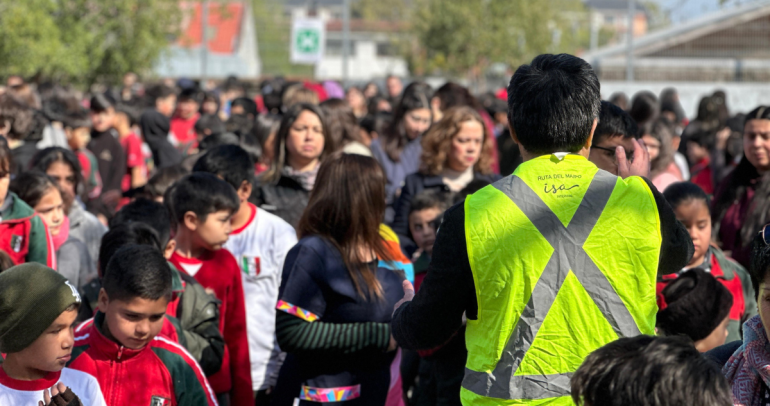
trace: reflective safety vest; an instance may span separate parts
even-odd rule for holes
[[[623,179],[601,170],[581,156],[569,154],[560,159],[555,155],[544,156],[522,163],[514,173],[468,197],[465,203],[465,229],[468,254],[475,284],[478,307],[478,320],[468,320],[466,335],[468,356],[461,394],[463,405],[571,405],[569,379],[590,352],[620,337],[654,333],[656,314],[656,280],[661,242],[659,215],[653,194],[644,180],[638,177]]]

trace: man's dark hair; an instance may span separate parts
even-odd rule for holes
[[[67,113],[64,117],[63,123],[65,128],[75,129],[82,128],[92,128],[92,123],[88,113],[84,108],[78,108],[78,109]]]
[[[142,222],[123,222],[115,224],[111,222],[109,231],[102,236],[98,260],[100,277],[104,277],[106,273],[106,268],[114,254],[121,248],[128,245],[148,245],[155,248],[162,253],[165,248],[161,243],[161,239],[155,229],[151,226]]]
[[[230,132],[225,132],[217,134],[213,134],[204,138],[199,144],[199,151],[202,153],[214,148],[225,145],[239,145],[241,141],[238,135]]]
[[[236,114],[229,117],[225,123],[225,127],[226,131],[234,133],[240,136],[251,132],[255,124],[254,120],[245,115],[240,114]]]
[[[256,102],[252,99],[247,97],[240,97],[235,99],[231,103],[231,110],[233,106],[234,107],[239,106],[243,108],[245,115],[249,116],[250,114],[251,119],[255,119],[258,114],[257,106]]]
[[[121,208],[110,221],[111,228],[124,224],[142,223],[154,229],[159,240],[161,250],[164,250],[170,239],[171,226],[170,217],[168,210],[163,204],[144,198],[139,198]]]
[[[151,88],[147,93],[147,94],[152,101],[155,102],[159,99],[163,99],[175,94],[176,94],[175,90],[171,87],[163,85],[158,85]]]
[[[577,152],[585,145],[591,131],[594,119],[598,117],[600,106],[600,87],[598,79],[591,66],[580,58],[566,54],[553,55],[545,54],[537,57],[528,65],[523,65],[518,68],[512,78],[508,87],[508,119],[518,139],[527,151],[537,154],[546,154],[559,151]]]
[[[232,214],[240,208],[240,201],[235,190],[231,185],[212,174],[198,172],[187,176],[178,181],[167,190],[163,201],[171,215],[172,226],[175,227],[183,222],[185,213],[194,212],[200,221],[204,222],[209,214],[221,211],[228,211]]]
[[[243,182],[253,183],[254,179],[254,163],[247,152],[237,145],[222,145],[207,151],[203,156],[199,158],[193,168],[193,173],[202,172],[209,173],[222,178],[236,190],[240,188]]]
[[[93,96],[90,101],[90,110],[93,112],[103,112],[115,107],[115,101],[112,97],[105,93],[98,93]]]
[[[178,165],[159,169],[148,181],[144,188],[145,194],[148,198],[153,199],[164,196],[166,192],[174,182],[189,174],[187,170]]]
[[[126,245],[116,250],[107,263],[102,281],[102,286],[110,300],[130,301],[135,298],[140,298],[154,301],[163,298],[170,298],[172,291],[172,279],[171,270],[166,260],[158,249],[150,245]]]
[[[640,126],[653,121],[656,121],[660,113],[660,105],[656,95],[649,91],[640,91],[634,95],[631,102],[631,106],[629,110],[629,114],[636,122]]]
[[[594,135],[593,144],[598,144],[605,139],[620,136],[624,138],[638,138],[638,129],[637,125],[630,115],[619,107],[607,101],[601,101],[601,106],[598,123]]]
[[[177,102],[192,101],[196,103],[201,104],[203,100],[203,93],[199,90],[194,87],[192,88],[187,88],[182,90],[179,94],[177,98]]]
[[[711,125],[697,121],[692,121],[686,128],[684,133],[686,133],[686,142],[692,142],[710,151],[712,151],[716,143],[716,138],[717,128]]]
[[[0,127],[10,126],[9,132],[6,136],[10,139],[24,139],[32,127],[34,110],[28,107],[23,103],[9,94],[2,94],[0,97]]]
[[[681,405],[704,406],[732,405],[731,391],[729,385],[719,369],[697,351],[690,340],[684,337],[655,337],[642,335],[632,338],[623,338],[605,345],[589,355],[571,379],[572,398],[576,405],[595,406],[677,406]]]
[[[220,134],[225,132],[225,126],[221,119],[215,114],[202,115],[196,122],[194,126],[196,133],[208,136],[211,135]]]

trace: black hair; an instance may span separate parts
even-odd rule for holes
[[[169,188],[165,193],[164,202],[171,215],[172,227],[176,227],[183,222],[185,213],[194,212],[200,221],[204,222],[209,214],[221,211],[227,211],[234,214],[240,207],[240,200],[234,188],[228,183],[212,174],[197,172],[182,178]]]
[[[710,151],[712,151],[715,146],[716,140],[716,128],[710,125],[696,121],[692,121],[686,128],[685,131],[687,135],[686,138],[686,142],[692,142]]]
[[[71,111],[66,114],[63,119],[63,123],[65,128],[75,129],[82,128],[92,128],[92,123],[90,117],[87,111],[82,108],[78,108],[77,110]]]
[[[107,93],[103,94],[100,93],[93,95],[90,101],[90,110],[93,112],[103,112],[115,107],[115,101]]]
[[[655,337],[642,335],[631,338],[621,338],[600,348],[589,355],[571,378],[571,392],[574,403],[579,406],[675,406],[684,405],[703,406],[732,405],[730,386],[718,367],[699,353],[687,337]]]
[[[110,300],[130,301],[135,298],[140,298],[155,301],[163,298],[170,299],[172,291],[172,278],[170,266],[157,247],[149,245],[123,245],[112,254],[104,270],[102,280],[102,286]],[[148,231],[152,232],[151,228],[147,227]]]
[[[43,133],[46,127],[50,124],[49,120],[43,112],[38,110],[34,110],[32,118],[32,123],[28,133],[23,139],[27,142],[37,142],[43,140]]]
[[[44,173],[37,170],[22,171],[10,184],[9,190],[13,192],[23,201],[33,208],[37,205],[44,196],[52,189],[61,191],[56,181],[52,178]]]
[[[106,275],[107,266],[115,253],[122,247],[130,245],[147,245],[152,247],[162,253],[165,248],[156,230],[149,224],[142,222],[125,222],[114,224],[111,221],[109,230],[101,237],[101,243],[99,248],[98,269],[100,277]]]
[[[34,110],[28,107],[23,103],[9,94],[0,94],[0,126],[10,125],[9,133],[6,136],[10,139],[24,139],[28,133],[32,125]]]
[[[13,157],[7,139],[4,137],[0,136],[0,177],[4,177],[10,173],[15,173],[15,167]]]
[[[215,114],[207,114],[205,115],[201,115],[199,119],[196,122],[194,126],[196,133],[204,135],[210,135],[219,134],[225,132],[225,126],[219,116]],[[206,134],[206,130],[208,130],[208,134]]]
[[[243,182],[253,183],[255,178],[254,173],[254,163],[248,153],[243,149],[236,145],[222,145],[208,151],[198,159],[193,168],[193,172],[203,172],[212,174],[220,177],[228,183],[236,190],[240,188]]]
[[[709,199],[706,193],[697,185],[690,182],[678,182],[672,184],[665,189],[663,195],[668,203],[674,210],[682,204],[692,200],[702,200],[708,209],[709,206]]]
[[[284,79],[280,78],[273,78],[263,81],[260,85],[260,89],[263,97],[263,101],[267,110],[272,113],[280,112],[282,105],[282,98],[283,88],[286,84]]]
[[[221,102],[219,98],[215,93],[208,91],[203,93],[203,95],[201,103],[201,114],[203,110],[203,104],[208,101],[212,101],[216,103],[217,109],[217,114],[219,111],[221,106]]]
[[[545,54],[537,57],[528,65],[522,65],[515,72],[508,87],[508,117],[510,125],[519,141],[528,152],[539,154],[546,154],[559,151],[576,152],[583,148],[590,134],[594,119],[598,118],[600,107],[600,86],[597,76],[589,64],[580,58],[566,54],[553,55]]]
[[[159,197],[163,197],[168,189],[175,182],[190,173],[179,165],[176,165],[159,169],[148,181],[144,188],[145,193],[149,199],[155,199]]]
[[[382,135],[385,130],[387,125],[391,122],[392,118],[391,113],[387,112],[380,112],[375,114],[370,114],[366,116],[361,120],[360,125],[366,132],[370,134],[375,131],[378,135]]]
[[[36,169],[45,173],[52,164],[59,162],[69,166],[73,172],[75,179],[74,185],[76,193],[78,193],[78,187],[83,184],[82,173],[81,167],[78,159],[74,153],[68,149],[60,147],[48,147],[40,151],[32,157],[31,165],[31,169]]]
[[[273,114],[262,114],[264,115],[259,115],[255,121],[255,125],[252,132],[259,143],[261,148],[264,149],[265,145],[271,134],[276,134],[280,125],[281,116]]]
[[[199,144],[199,150],[202,152],[208,151],[210,149],[215,148],[219,146],[226,145],[240,145],[240,140],[239,136],[233,133],[229,132],[225,132],[223,133],[215,134],[205,137]]]
[[[487,180],[481,179],[474,179],[469,183],[460,191],[454,194],[454,204],[464,200],[467,196],[472,194],[478,191],[491,184],[491,182]]]
[[[176,93],[174,89],[168,86],[162,85],[158,85],[148,90],[147,94],[153,102],[157,102],[157,100],[166,98],[172,95],[175,95]]]
[[[257,106],[256,102],[252,99],[247,97],[240,97],[234,99],[231,103],[231,109],[234,107],[239,106],[243,108],[245,115],[250,116],[252,120],[258,116]]]
[[[405,117],[408,112],[418,109],[431,109],[430,100],[432,93],[432,89],[427,83],[421,82],[411,82],[404,90],[398,104],[395,108],[392,121],[383,134],[379,134],[383,148],[390,159],[395,162],[400,162],[400,156],[403,149],[409,141],[406,132],[404,124]]]
[[[390,100],[385,97],[380,95],[376,95],[371,98],[367,101],[367,114],[372,115],[377,114],[382,112],[378,110],[378,106],[381,101],[385,101],[390,103]]]
[[[189,101],[193,101],[199,104],[201,104],[203,100],[203,95],[200,90],[194,87],[184,89],[178,94],[177,98],[177,102]]]
[[[640,126],[648,122],[656,120],[660,112],[660,108],[656,95],[649,91],[640,91],[634,95],[631,103],[631,107],[629,110],[629,114],[636,122]]]
[[[159,240],[160,246],[163,250],[170,240],[171,232],[171,227],[170,216],[168,210],[163,204],[144,198],[139,198],[124,206],[118,211],[110,221],[110,227],[113,228],[122,224],[142,223],[147,225],[154,229]]]
[[[409,216],[414,212],[435,208],[439,209],[442,213],[449,208],[451,200],[451,193],[448,193],[442,190],[434,189],[428,189],[417,194],[412,201],[409,210]]]
[[[141,116],[141,112],[139,109],[126,105],[118,105],[115,112],[124,114],[128,119],[130,127],[131,126],[139,125],[140,120]]]
[[[619,107],[607,101],[601,101],[601,106],[598,123],[594,135],[593,144],[598,144],[606,138],[621,136],[624,138],[638,138],[638,129],[637,125],[630,115]]]
[[[235,133],[240,136],[240,135],[249,133],[252,131],[255,121],[245,115],[236,114],[229,117],[225,123],[225,127],[226,131],[230,132]]]
[[[480,110],[482,106],[466,87],[453,82],[447,82],[435,91],[433,97],[438,98],[440,102],[440,110],[443,111],[453,107],[464,106],[468,106],[473,108],[476,110]]]

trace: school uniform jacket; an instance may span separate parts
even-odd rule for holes
[[[104,314],[98,311],[93,322],[83,328],[78,328],[75,337],[75,347],[67,367],[87,373],[97,379],[108,406],[134,406],[138,405],[161,406],[217,406],[216,398],[199,366],[188,352],[179,345],[164,337],[158,336],[142,349],[136,350],[126,348],[104,336],[101,332]]]
[[[0,248],[8,254],[16,265],[28,262],[38,262],[56,270],[55,252],[51,235],[42,219],[34,213],[33,209],[12,192],[9,191],[5,201],[0,204]]]

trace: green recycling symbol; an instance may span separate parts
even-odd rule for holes
[[[306,29],[308,28],[298,30],[296,38],[296,45],[298,50],[302,53],[314,53],[318,52],[320,39],[318,31],[315,29]]]

